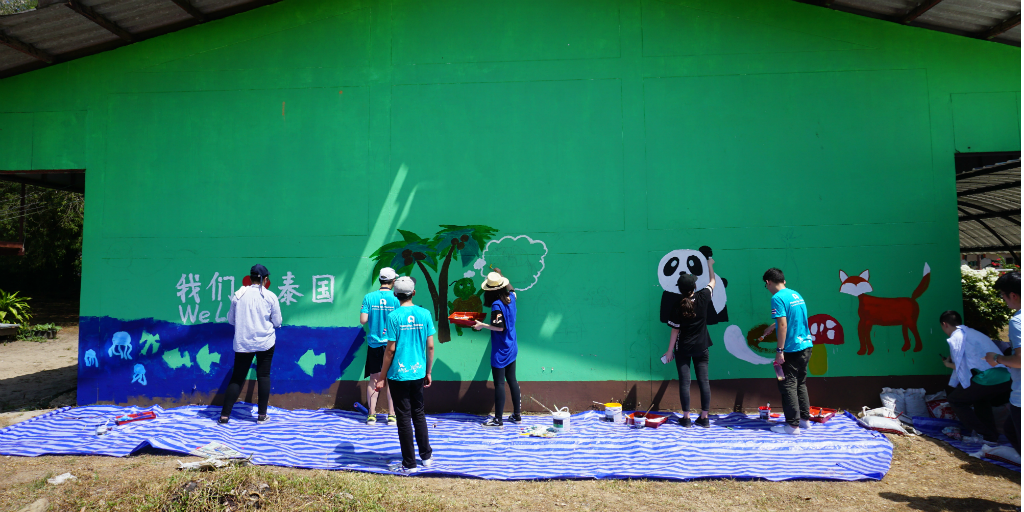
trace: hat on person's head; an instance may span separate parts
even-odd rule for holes
[[[686,274],[684,273],[678,278],[677,283],[679,290],[682,295],[686,296],[695,290],[696,280],[697,282],[697,277],[691,274]]]
[[[498,272],[490,272],[481,286],[482,289],[486,291],[491,291],[506,287],[510,281]]]
[[[262,279],[269,276],[269,272],[266,267],[261,264],[257,264],[252,266],[250,272],[250,276],[255,275]]]
[[[415,291],[415,282],[411,277],[405,276],[401,276],[394,280],[393,292],[396,294],[408,295]]]
[[[394,281],[398,276],[394,269],[390,267],[385,267],[380,270],[379,277],[379,281],[383,282],[387,282]]]

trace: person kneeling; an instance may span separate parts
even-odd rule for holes
[[[951,358],[943,358],[944,365],[954,370],[949,381],[947,391],[947,400],[964,427],[980,434],[985,440],[995,442],[999,437],[992,410],[992,405],[1002,405],[1008,401],[1012,386],[1012,379],[1007,369],[1002,365],[992,368],[985,360],[985,354],[992,352],[1000,352],[994,342],[986,335],[972,328],[962,325],[962,319],[958,312],[950,310],[940,314],[940,328],[947,335]]]

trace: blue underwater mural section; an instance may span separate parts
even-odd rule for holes
[[[108,317],[80,317],[78,384],[78,405],[86,405],[101,402],[125,403],[147,399],[188,400],[192,395],[207,396],[225,392],[235,356],[232,347],[234,327],[225,323],[209,323],[185,325],[150,318],[126,321]],[[295,393],[322,393],[338,380],[364,342],[364,330],[359,327],[326,327],[284,326],[276,330],[276,342],[271,374],[271,390],[272,394]],[[255,379],[254,364],[248,378]]]

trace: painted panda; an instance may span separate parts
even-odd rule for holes
[[[661,260],[658,267],[658,276],[659,282],[664,291],[662,296],[660,312],[660,320],[663,324],[668,322],[675,308],[683,297],[679,292],[676,283],[680,274],[691,274],[697,277],[696,290],[701,290],[710,282],[710,278],[707,274],[708,265],[707,258],[712,257],[712,252],[709,246],[703,246],[697,251],[688,249],[676,250],[665,255]],[[722,284],[715,287],[711,302],[708,309],[707,324],[711,325],[729,321],[726,307],[727,297],[726,291],[727,281],[716,273],[716,280]]]

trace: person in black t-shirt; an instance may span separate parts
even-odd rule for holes
[[[709,428],[710,387],[708,377],[709,348],[712,343],[707,327],[708,306],[711,301],[716,282],[712,258],[707,258],[710,280],[707,286],[699,291],[695,291],[697,277],[683,272],[677,280],[677,286],[683,298],[676,308],[668,324],[672,327],[668,349],[664,356],[665,362],[675,359],[679,378],[679,389],[682,412],[681,425],[688,428],[692,425],[689,417],[690,401],[690,366],[693,365],[701,395],[701,412],[696,424],[704,428]]]

